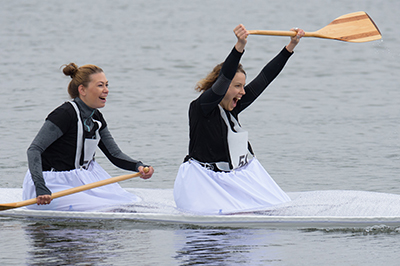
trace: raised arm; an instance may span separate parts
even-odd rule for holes
[[[206,115],[218,105],[225,95],[233,78],[235,75],[241,58],[244,52],[244,49],[246,45],[248,33],[244,26],[241,24],[234,28],[234,30],[237,40],[236,44],[222,65],[218,79],[214,83],[211,88],[202,93],[202,94],[199,98],[200,104],[204,114]]]

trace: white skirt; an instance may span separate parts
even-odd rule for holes
[[[30,209],[41,210],[72,211],[90,211],[102,209],[123,204],[128,204],[141,201],[141,199],[135,195],[126,191],[118,183],[114,183],[108,185],[80,192],[55,199],[48,205],[37,205],[37,204],[26,206]],[[53,193],[110,178],[112,177],[97,163],[93,161],[89,166],[87,170],[83,169],[76,169],[69,171],[46,171],[42,173],[47,186]],[[28,169],[23,184],[23,200],[36,198],[36,190]]]
[[[174,186],[174,197],[177,207],[182,210],[202,214],[225,214],[241,212],[261,210],[285,202],[291,201],[288,195],[279,187],[262,166],[256,158],[253,158],[248,164],[234,171],[228,172],[214,172],[203,167],[195,161],[190,160],[182,164],[179,169]]]

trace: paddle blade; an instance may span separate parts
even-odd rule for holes
[[[317,37],[322,38],[333,39],[342,41],[359,43],[372,41],[381,39],[382,37],[380,31],[376,25],[366,12],[361,11],[344,15],[339,17],[333,21],[325,27],[313,33],[312,37]]]

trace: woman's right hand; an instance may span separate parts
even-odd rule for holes
[[[37,197],[37,205],[45,205],[50,204],[50,203],[52,200],[51,195],[41,195]]]
[[[154,170],[152,166],[148,166],[148,170],[145,171],[145,168],[143,166],[139,166],[138,169],[141,175],[140,177],[143,179],[147,179],[151,178],[151,177],[154,172]]]
[[[234,32],[237,38],[238,39],[236,44],[235,47],[238,52],[243,53],[245,46],[247,42],[247,37],[249,34],[244,25],[240,24],[236,27],[235,26]]]

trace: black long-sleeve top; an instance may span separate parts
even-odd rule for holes
[[[77,126],[78,120],[76,112],[73,106],[70,103],[66,102],[50,113],[42,127],[29,147],[27,152],[29,168],[33,182],[34,182],[37,196],[51,194],[51,192],[46,186],[42,171],[48,171],[52,170],[61,171],[69,171],[75,169],[75,161],[77,142]],[[133,159],[121,151],[108,129],[107,124],[103,116],[99,110],[90,108],[80,99],[76,97],[75,101],[80,111],[81,118],[84,124],[84,134],[87,139],[94,135],[98,125],[92,121],[91,117],[101,122],[102,125],[99,131],[101,139],[98,146],[110,161],[118,167],[126,170],[137,171],[139,166],[145,166],[142,162]]]

